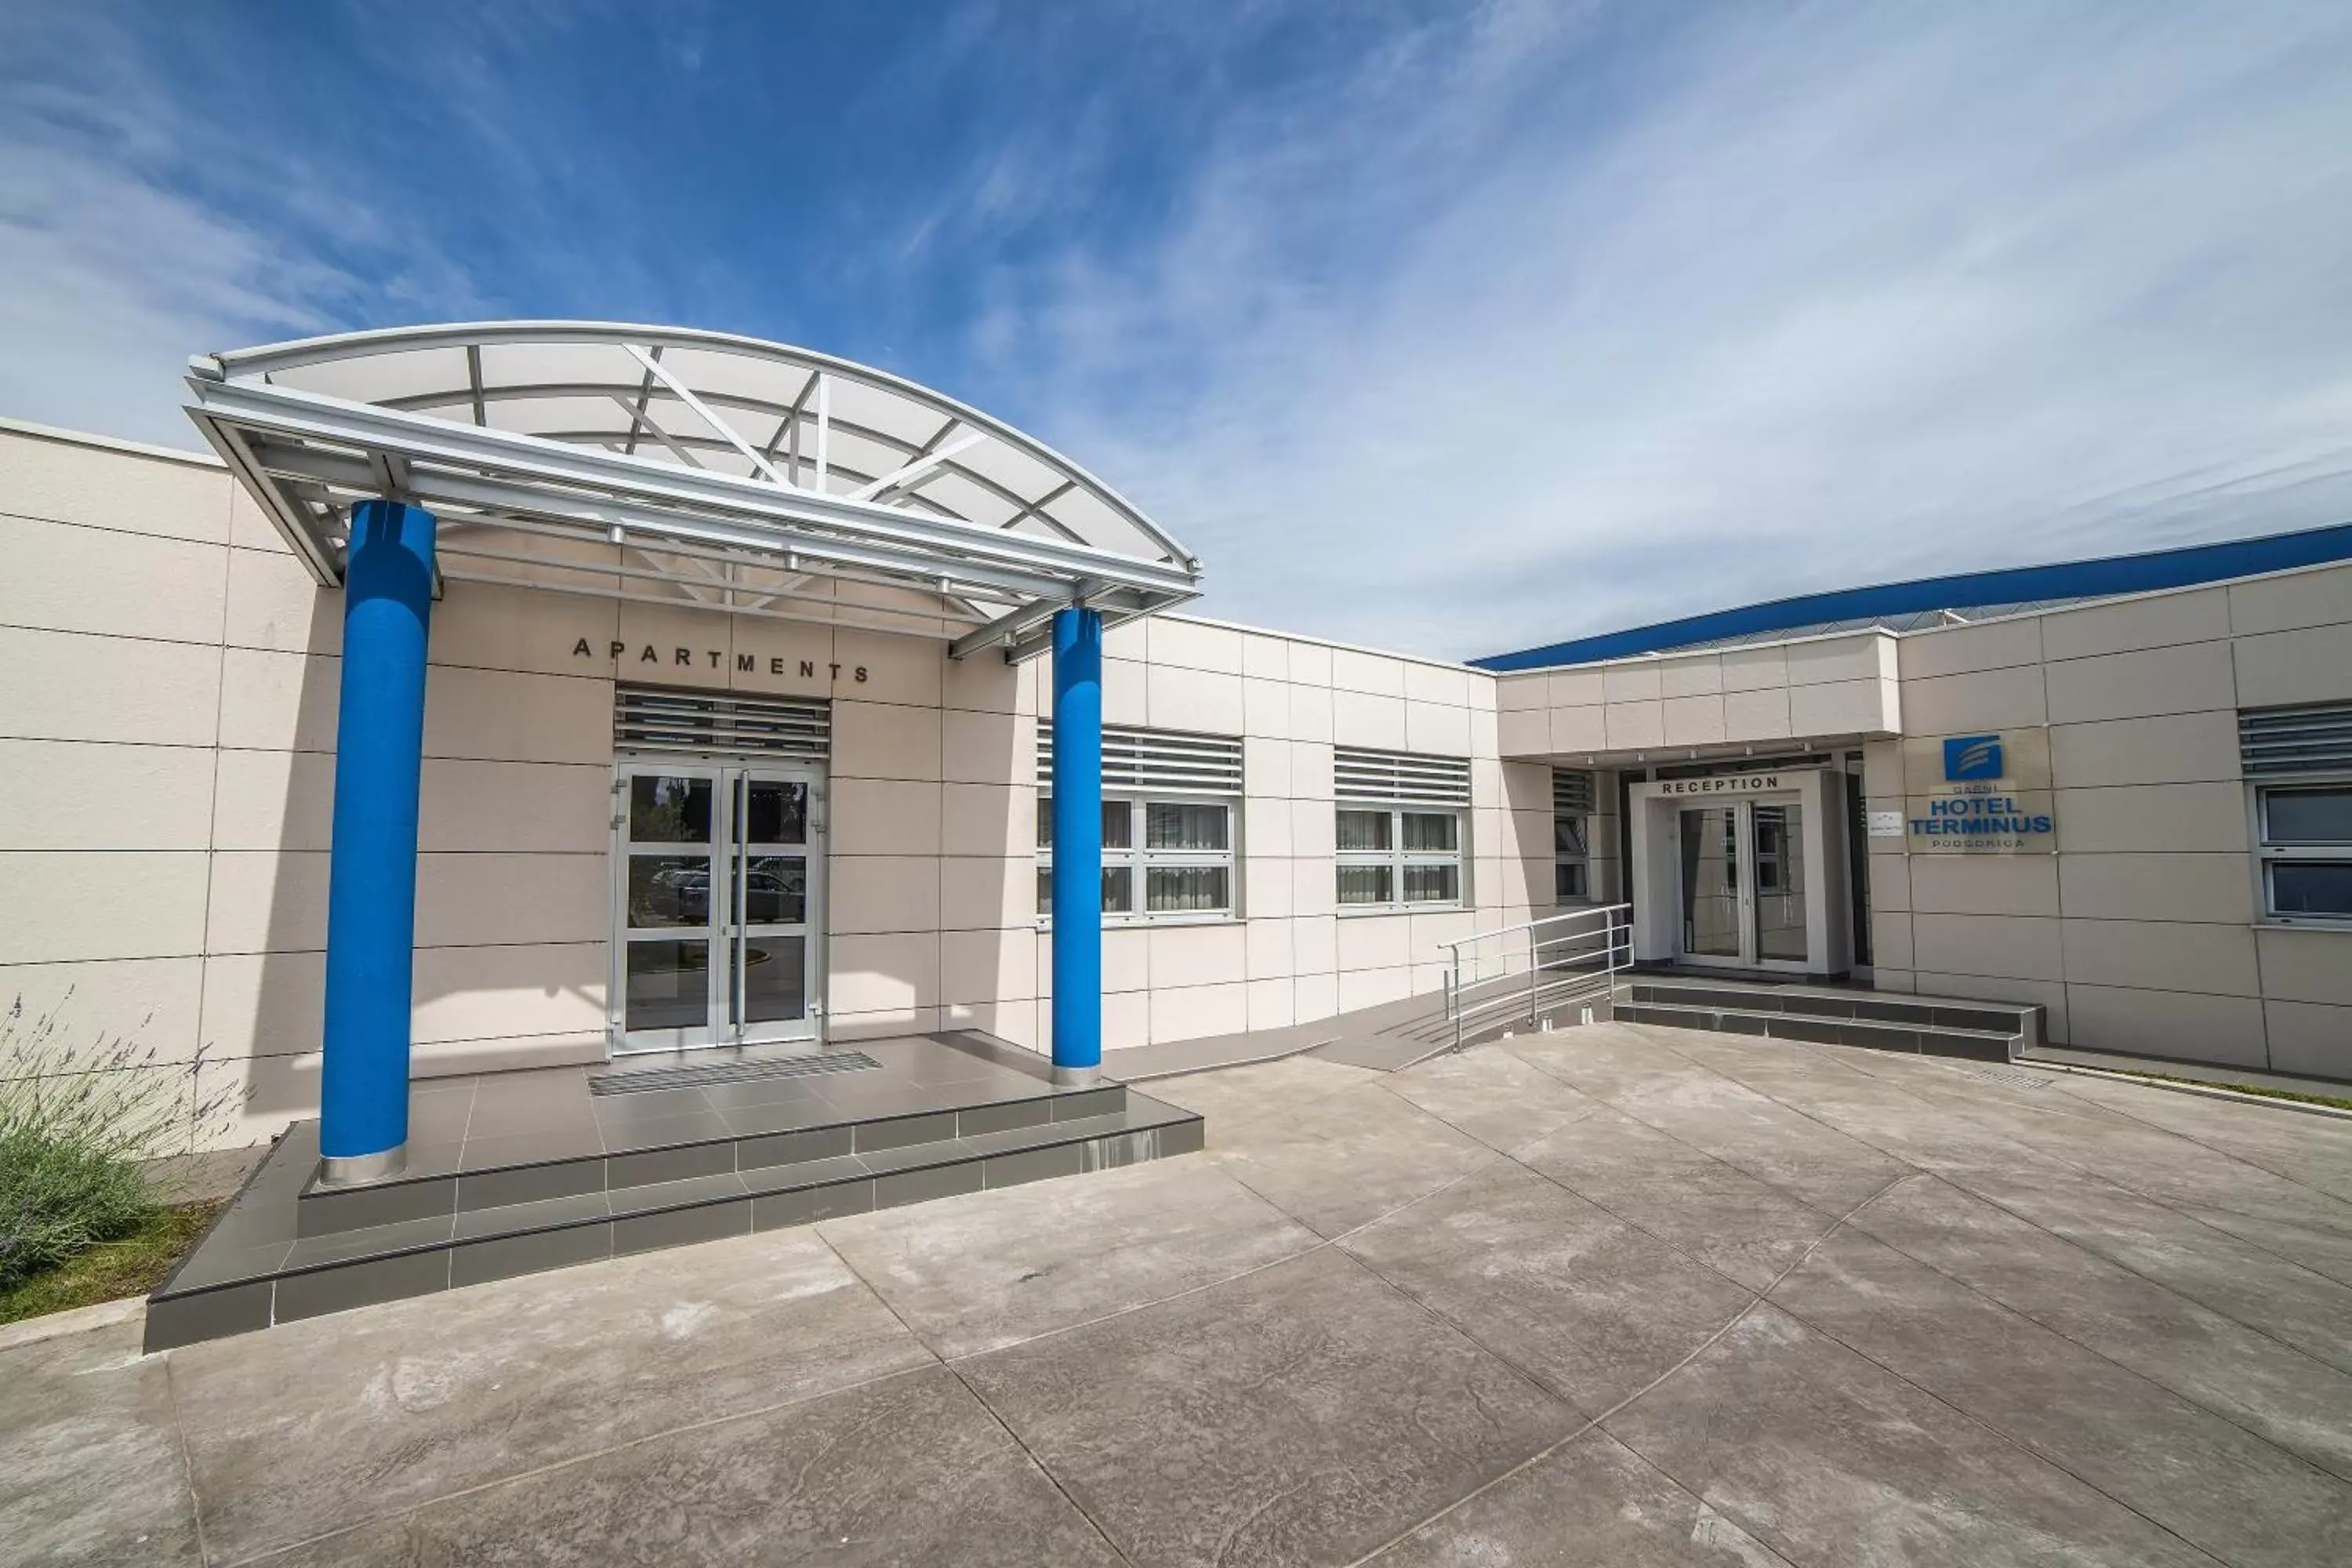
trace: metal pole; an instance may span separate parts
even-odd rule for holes
[[[1101,976],[1102,922],[1101,618],[1096,610],[1068,606],[1056,612],[1053,626],[1054,729],[1053,790],[1052,1065],[1055,1083],[1092,1083],[1100,1071],[1102,999]]]
[[[331,1185],[394,1175],[404,1167],[407,1135],[420,776],[436,521],[424,509],[386,499],[371,499],[352,507],[347,560],[324,976],[320,1141],[324,1181]]]
[[[1529,940],[1529,1003],[1528,1024],[1532,1029],[1537,1022],[1539,968],[1538,963],[1537,928],[1531,924],[1528,931]]]

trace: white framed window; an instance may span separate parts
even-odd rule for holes
[[[1236,858],[1242,780],[1240,740],[1105,726],[1104,764],[1102,903],[1105,923],[1212,921],[1234,919],[1240,910]],[[1041,921],[1051,918],[1053,853],[1052,752],[1050,729],[1040,728],[1036,824],[1036,910]]]
[[[1337,902],[1341,913],[1410,909],[1462,907],[1469,901],[1467,866],[1469,784],[1467,760],[1371,752],[1340,746],[1335,750],[1335,878]]]
[[[2249,784],[2257,872],[2263,918],[2284,923],[2352,926],[2352,702],[2244,710],[2239,716],[2242,768]]]
[[[1343,804],[1337,807],[1337,900],[1341,910],[1387,906],[1457,906],[1465,902],[1464,834],[1459,811],[1409,807],[1386,807]]]
[[[1552,773],[1555,903],[1560,905],[1587,903],[1593,898],[1590,847],[1595,795],[1593,775],[1586,772],[1555,769]]]
[[[1106,921],[1231,918],[1235,911],[1234,841],[1235,803],[1213,799],[1106,795],[1102,804],[1103,911]],[[1037,912],[1042,919],[1051,916],[1053,856],[1051,796],[1040,795],[1037,814]]]
[[[2337,780],[2256,785],[2257,849],[2265,917],[2282,921],[2352,924],[2352,777]]]

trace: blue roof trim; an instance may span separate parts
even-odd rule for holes
[[[2112,596],[2194,585],[2352,559],[2352,522],[2313,530],[2074,563],[1995,570],[1802,595],[1469,660],[1474,668],[1504,672],[1579,664],[1633,656],[1719,639],[1840,622],[1977,605]]]

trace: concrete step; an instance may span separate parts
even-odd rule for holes
[[[2000,1062],[2010,1061],[2017,1055],[2019,1036],[2000,1031],[1853,1016],[1832,1016],[1795,1011],[1666,1004],[1663,1002],[1619,1000],[1613,1012],[1617,1021],[1746,1034],[1768,1037]]]
[[[1115,1083],[1076,1092],[1040,1086],[1035,1095],[964,1106],[931,1107],[904,1113],[851,1117],[803,1101],[751,1103],[729,1111],[716,1137],[677,1131],[700,1122],[658,1114],[667,1106],[629,1104],[656,1113],[620,1124],[573,1123],[576,1152],[562,1153],[562,1134],[530,1139],[532,1158],[461,1161],[454,1148],[425,1154],[399,1175],[357,1187],[324,1187],[315,1176],[304,1184],[297,1202],[297,1236],[305,1238],[393,1223],[815,1161],[1119,1112],[1128,1107],[1127,1087]]]
[[[2043,1008],[2033,1005],[1804,986],[1657,980],[1636,977],[1622,984],[1625,999],[1633,1004],[1777,1014],[1880,1023],[1922,1029],[1949,1029],[2017,1036],[2025,1049],[2043,1043]]]
[[[151,1352],[331,1312],[541,1270],[1196,1152],[1204,1146],[1204,1122],[1199,1114],[1113,1087],[1051,1099],[1045,1118],[995,1126],[986,1115],[941,1137],[887,1142],[887,1119],[851,1124],[846,1150],[580,1188],[589,1170],[612,1171],[618,1160],[542,1162],[543,1180],[578,1189],[463,1205],[467,1173],[406,1182],[411,1199],[446,1192],[447,1209],[297,1235],[316,1161],[316,1122],[300,1123],[282,1140],[206,1238],[149,1300],[145,1348]],[[749,1138],[672,1146],[707,1163],[739,1157]],[[624,1175],[662,1167],[618,1166]],[[538,1190],[509,1185],[509,1195]]]

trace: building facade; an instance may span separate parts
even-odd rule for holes
[[[942,640],[544,592],[521,573],[513,585],[452,580],[434,609],[419,810],[413,1065],[418,1074],[496,1070],[724,1037],[730,998],[704,985],[717,948],[710,847],[741,798],[746,926],[765,954],[750,986],[784,1004],[751,1037],[840,1039],[970,1026],[1043,1049],[1051,999],[1050,914],[1040,909],[1041,721],[1050,742],[1049,666],[949,657]],[[203,1058],[205,1087],[234,1083],[245,1115],[218,1136],[239,1142],[318,1110],[342,595],[315,582],[241,487],[214,460],[17,427],[0,432],[0,521],[17,565],[0,592],[7,665],[0,745],[11,803],[0,859],[0,992],[84,1037],[135,1037],[168,1074]],[[1129,820],[1108,839],[1103,947],[1103,1043],[1119,1047],[1306,1022],[1438,986],[1444,941],[1523,918],[1551,897],[1549,769],[1499,761],[1493,676],[1203,621],[1152,616],[1108,631],[1102,667],[1106,809]],[[1354,786],[1344,820],[1409,815],[1422,847],[1340,898],[1334,745],[1364,765],[1395,754],[1441,759],[1443,780]],[[691,821],[657,822],[670,795]]]
[[[1908,629],[1738,635],[1727,645],[1556,664],[1549,650],[1493,662],[1541,664],[1498,679],[1500,754],[1609,771],[1622,805],[1637,959],[1813,975],[1853,974],[1883,990],[2042,1004],[2049,1039],[2080,1048],[2341,1079],[2352,1076],[2352,529],[2144,557],[2185,584],[2111,593],[2105,563],[2042,570],[2040,594],[2077,602],[1932,616]],[[1718,629],[1719,624],[1660,628],[1660,641]],[[1941,587],[1946,605],[1987,589]]]
[[[1894,628],[1748,631],[1717,646],[1444,664],[1164,613],[1112,625],[1102,644],[1102,1045],[1120,1048],[1302,1024],[1440,988],[1448,942],[1572,907],[1627,902],[1639,961],[2043,1005],[2050,1039],[2088,1049],[2352,1079],[2352,543],[2289,567]],[[444,581],[432,611],[417,816],[411,1071],[421,1076],[599,1059],[634,1050],[975,1028],[1044,1051],[1052,1034],[1053,663],[971,653],[878,588],[836,623],[578,592],[527,555]],[[229,1090],[237,1112],[204,1137],[243,1143],[319,1110],[343,605],[230,469],[215,458],[14,425],[0,431],[0,519],[13,568],[0,582],[1,996],[68,1037],[131,1038],[198,1100]]]

